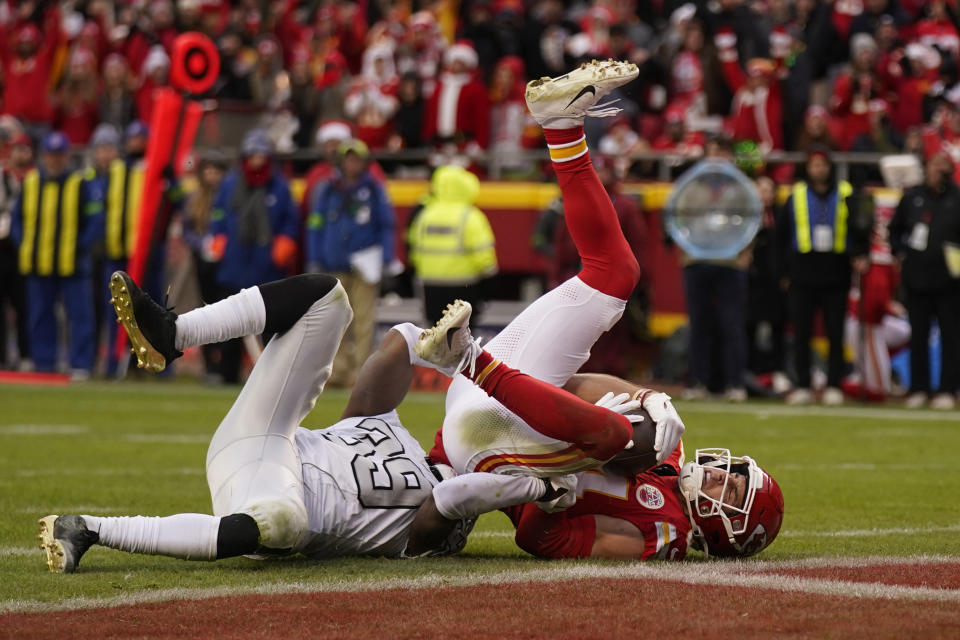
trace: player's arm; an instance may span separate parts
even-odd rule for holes
[[[418,510],[412,525],[405,554],[410,557],[416,557],[438,548],[454,530],[460,521],[476,519],[481,514],[537,501],[546,509],[561,508],[570,504],[557,507],[558,503],[569,497],[568,504],[575,494],[572,490],[575,483],[572,476],[553,479],[474,472],[448,478],[438,484]],[[530,503],[530,507],[542,512],[540,507]]]
[[[409,390],[413,375],[413,370],[410,359],[407,341],[395,327],[389,331],[375,352],[369,356],[362,367],[341,419],[358,416],[374,416],[390,412],[397,408]]]
[[[537,557],[552,559],[589,557],[619,559],[643,559],[646,547],[646,542],[642,533],[636,526],[622,519],[601,515],[588,515],[572,516],[567,512],[547,513],[528,504],[517,522],[516,542],[520,548]]]
[[[667,394],[643,387],[609,374],[586,373],[573,375],[564,386],[565,390],[588,402],[594,403],[609,391],[615,394],[628,393],[631,400],[640,400],[644,409],[648,412],[656,425],[656,440],[655,449],[657,453],[658,462],[662,463],[676,450],[685,429],[684,425],[671,401],[671,397]]]

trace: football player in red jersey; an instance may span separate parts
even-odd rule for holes
[[[638,266],[622,234],[615,212],[591,165],[582,127],[584,116],[613,116],[618,109],[596,104],[600,98],[638,75],[634,65],[611,61],[589,63],[559,78],[534,80],[525,93],[530,113],[542,124],[564,201],[567,224],[584,266],[580,272],[530,305],[482,350],[468,344],[463,353],[451,354],[449,337],[467,324],[454,310],[414,347],[420,357],[455,377],[448,392],[443,430],[430,456],[451,465],[463,480],[434,491],[423,507],[412,538],[443,530],[444,523],[475,516],[483,510],[461,511],[472,502],[461,498],[468,493],[477,494],[487,472],[519,478],[532,476],[548,479],[559,496],[555,501],[510,509],[520,547],[544,557],[683,557],[689,532],[712,555],[748,555],[765,547],[777,533],[782,519],[782,495],[772,480],[749,458],[734,458],[725,450],[699,451],[694,461],[684,464],[678,442],[684,426],[666,394],[634,388],[616,388],[611,379],[574,377],[596,339],[619,318],[638,277]],[[656,468],[627,479],[595,470],[630,445],[630,412],[639,405],[648,412],[656,427]],[[605,416],[586,418],[583,402],[567,402],[562,395],[548,393],[549,386],[571,389],[582,399],[610,410]],[[515,378],[518,370],[542,381],[542,387]],[[564,511],[578,492],[582,503]],[[408,552],[430,547],[426,543],[409,545]],[[478,497],[474,508],[493,502]]]

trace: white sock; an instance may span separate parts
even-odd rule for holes
[[[407,345],[411,365],[421,366],[441,371],[443,370],[435,364],[425,360],[415,353],[414,347],[418,341],[423,329],[411,323],[403,323],[391,327],[402,335]],[[455,375],[455,373],[447,375]]]
[[[266,320],[266,311],[262,296],[258,287],[250,287],[215,303],[197,308],[179,316],[176,321],[176,333],[175,346],[179,351],[192,346],[222,342],[230,339],[263,333]]]
[[[89,530],[98,532],[100,545],[132,553],[169,556],[190,560],[216,560],[217,540],[221,517],[203,514],[186,513],[164,517],[104,517],[82,516]]]
[[[480,472],[473,472],[447,479],[435,486],[432,493],[438,512],[444,517],[451,520],[458,520],[477,517],[481,514],[512,506],[533,502],[542,497],[545,491],[545,485],[542,479],[529,476],[513,476]]]

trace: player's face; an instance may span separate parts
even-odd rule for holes
[[[701,487],[702,492],[711,498],[722,502],[726,505],[741,507],[747,492],[747,479],[745,475],[736,472],[730,473],[720,469],[705,467]]]

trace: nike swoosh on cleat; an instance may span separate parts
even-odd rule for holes
[[[453,346],[453,340],[454,334],[458,332],[460,328],[455,329],[455,330],[447,332],[446,337],[445,335],[448,349],[452,350]]]
[[[569,109],[571,105],[581,97],[587,94],[588,92],[596,96],[596,88],[592,85],[587,85],[572,99],[564,109],[564,110]]]

